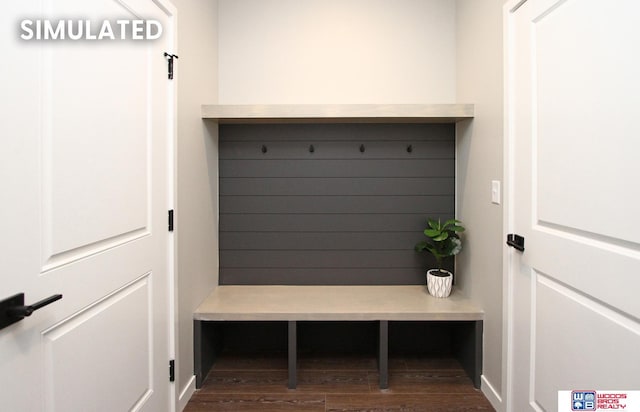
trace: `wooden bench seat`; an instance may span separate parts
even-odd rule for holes
[[[472,326],[462,345],[461,362],[474,382],[475,387],[479,387],[480,381],[482,350],[482,329],[483,311],[468,299],[454,292],[448,299],[438,299],[429,295],[425,286],[418,285],[384,286],[285,286],[268,285],[232,286],[217,286],[194,312],[194,347],[196,386],[200,387],[213,362],[211,338],[203,335],[203,322],[246,321],[287,321],[288,327],[289,388],[296,388],[297,344],[296,321],[379,321],[378,362],[381,388],[388,388],[388,321],[469,321]]]

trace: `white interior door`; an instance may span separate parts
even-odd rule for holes
[[[0,331],[0,408],[4,411],[124,411],[129,410],[170,411],[169,354],[168,238],[167,225],[169,118],[171,111],[166,61],[163,53],[173,40],[167,33],[157,41],[20,41],[18,28],[21,19],[30,18],[107,20],[144,18],[160,20],[165,28],[169,26],[167,11],[150,0],[31,0],[5,3],[1,14],[2,86],[2,140],[0,155],[3,231],[0,241],[0,299],[24,291],[27,305],[59,292],[64,298],[35,312],[30,316]]]
[[[513,11],[522,2],[511,1],[505,7],[507,97],[508,231],[525,236],[525,252],[509,249],[509,382],[508,409],[514,411],[540,410],[553,411],[558,409],[557,390],[635,390],[640,389],[640,221],[640,185],[637,181],[640,176],[640,124],[637,119],[640,108],[640,87],[638,41],[640,37],[640,3],[636,0],[605,1],[597,0],[529,0]]]

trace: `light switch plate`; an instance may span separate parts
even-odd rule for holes
[[[491,185],[491,200],[493,204],[495,204],[499,205],[501,202],[501,188],[500,181],[496,180],[492,180]]]

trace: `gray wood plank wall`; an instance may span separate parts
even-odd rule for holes
[[[425,268],[433,267],[433,259],[426,254],[417,254],[412,247],[421,239],[427,216],[446,219],[455,216],[455,127],[449,124],[265,124],[261,125],[220,125],[220,284],[425,284]]]

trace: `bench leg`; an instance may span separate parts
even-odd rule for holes
[[[379,383],[380,389],[388,389],[388,320],[381,320],[379,323],[379,355],[378,359],[379,377]]]
[[[483,343],[483,321],[475,321],[474,330],[474,340],[475,358],[473,376],[473,380],[475,388],[480,389],[481,383],[481,377],[483,365],[483,351],[482,347]]]
[[[193,322],[194,373],[196,380],[196,389],[202,388],[202,383],[213,366],[219,353],[221,346],[221,331],[216,322],[195,320]]]
[[[201,388],[204,377],[203,374],[203,370],[204,366],[202,360],[202,354],[203,350],[202,345],[202,322],[198,320],[194,320],[193,325],[193,330],[194,338],[193,336],[194,348],[194,372],[196,379],[196,388]]]
[[[460,325],[455,328],[453,338],[455,343],[454,352],[461,365],[473,382],[475,388],[479,389],[481,384],[481,378],[483,361],[482,358],[483,353],[482,349],[483,339],[483,320],[471,321],[460,322]]]
[[[288,389],[296,389],[297,383],[297,325],[296,321],[288,321]]]

